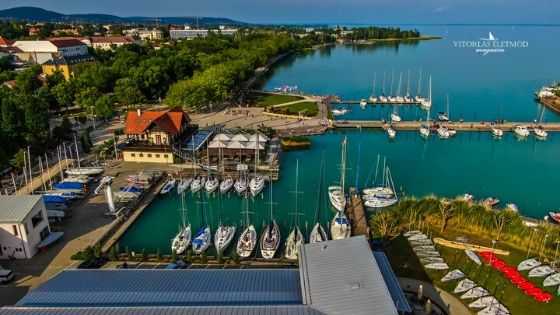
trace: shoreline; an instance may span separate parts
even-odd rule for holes
[[[426,35],[424,36],[405,38],[397,38],[375,39],[370,39],[350,41],[346,42],[347,41],[343,42],[349,44],[366,45],[370,45],[379,43],[383,43],[406,42],[411,42],[431,40],[436,40],[443,39],[443,37],[441,36],[430,35]]]

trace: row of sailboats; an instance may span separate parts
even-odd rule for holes
[[[410,87],[410,70],[408,72],[406,92],[404,96],[401,90],[403,85],[403,73],[401,72],[399,76],[398,86],[395,96],[393,93],[394,71],[391,71],[391,80],[389,93],[387,94],[385,90],[386,72],[383,73],[382,89],[381,94],[377,95],[376,92],[376,87],[377,75],[375,72],[372,87],[372,92],[368,100],[372,103],[385,103],[402,104],[419,103],[422,107],[426,109],[430,108],[432,104],[430,95],[428,98],[421,96],[422,78],[422,70],[420,70],[418,81],[417,94],[415,97],[411,96]],[[363,99],[360,101],[360,105],[363,109],[367,104],[367,100]]]

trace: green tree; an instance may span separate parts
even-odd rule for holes
[[[70,81],[62,81],[56,85],[50,90],[60,107],[66,107],[67,109],[73,105],[75,98],[75,91],[73,83]]]
[[[114,113],[114,102],[111,96],[107,95],[102,95],[102,96],[98,98],[95,102],[95,115],[105,119],[112,117]]]
[[[124,78],[117,80],[114,92],[116,97],[118,101],[121,105],[125,105],[127,108],[131,105],[138,104],[143,102],[144,98],[142,93],[136,84],[132,79],[128,78]]]

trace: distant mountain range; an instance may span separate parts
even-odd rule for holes
[[[64,14],[35,7],[15,7],[10,9],[0,10],[0,19],[18,20],[22,20],[40,22],[64,22],[101,23],[144,24],[154,24],[157,22],[161,24],[188,24],[209,25],[246,25],[247,23],[226,18],[216,17],[146,17],[139,16],[129,17],[121,17],[113,15],[103,14]]]

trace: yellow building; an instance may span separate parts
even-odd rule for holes
[[[42,64],[42,72],[47,76],[52,75],[57,72],[61,72],[66,80],[69,80],[74,74],[74,70],[76,65],[82,63],[92,62],[93,58],[90,56],[84,57],[72,57],[74,58],[66,57],[57,57]]]
[[[173,151],[173,147],[187,129],[189,124],[189,117],[185,112],[179,109],[174,110],[154,111],[132,111],[127,113],[125,129],[125,133],[128,143],[123,150],[123,159],[128,162],[175,163]]]

